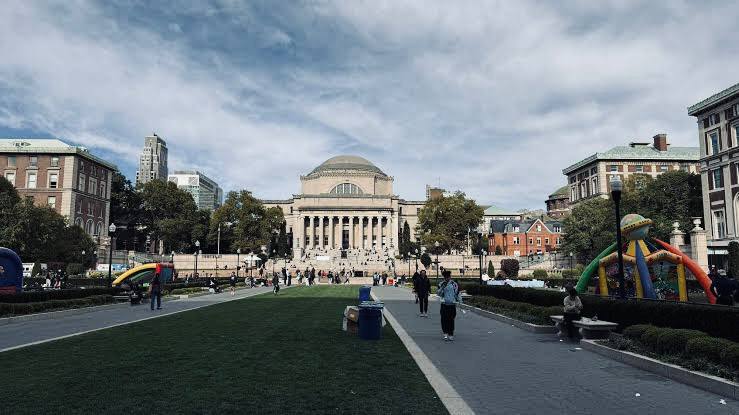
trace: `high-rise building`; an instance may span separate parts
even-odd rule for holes
[[[139,164],[139,168],[136,174],[136,184],[144,184],[152,180],[166,180],[168,173],[168,166],[167,162],[168,156],[168,151],[166,142],[155,133],[151,133],[153,135],[145,137],[144,147],[141,154]]]
[[[17,190],[20,195],[32,200],[36,205],[47,206],[68,218],[69,222],[79,226],[92,236],[107,237],[109,223],[111,182],[113,172],[117,169],[115,165],[92,154],[84,147],[70,145],[57,139],[0,139],[0,172]]]
[[[213,211],[222,204],[223,192],[216,182],[206,176],[198,171],[189,170],[187,171],[176,171],[168,176],[169,181],[174,183],[181,189],[190,193],[199,209],[205,209]]]

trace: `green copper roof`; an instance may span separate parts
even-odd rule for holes
[[[739,83],[738,83],[693,105],[688,108],[688,114],[692,116],[697,114],[717,104],[726,99],[729,99],[736,95],[739,91]]]
[[[570,186],[566,185],[560,188],[553,193],[549,195],[550,198],[554,196],[559,196],[563,195],[569,197],[569,187]]]
[[[500,208],[494,205],[491,205],[484,210],[484,216],[507,216],[522,215],[519,213],[514,212],[504,209]]]
[[[385,173],[371,162],[359,156],[347,155],[342,155],[340,156],[332,157],[324,162],[313,170],[309,175],[310,175],[322,172],[335,171],[345,171],[349,170],[370,172],[379,174],[385,176]]]
[[[614,147],[602,153],[596,153],[564,169],[562,173],[566,175],[597,160],[632,160],[655,161],[677,161],[698,162],[700,158],[699,147],[676,147],[670,146],[667,151],[660,151],[656,149],[651,145],[637,145],[635,146],[620,146]]]

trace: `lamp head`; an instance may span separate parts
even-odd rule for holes
[[[612,176],[610,181],[611,187],[611,192],[614,193],[621,193],[623,190],[623,182],[620,177],[621,176],[615,175],[613,176]]]
[[[116,226],[114,223],[111,223],[109,227],[109,231],[110,233],[114,233],[115,232],[117,227]]]

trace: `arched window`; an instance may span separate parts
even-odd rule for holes
[[[102,234],[103,224],[102,222],[98,222],[96,226],[94,235],[99,236],[103,235]]]
[[[90,219],[88,219],[87,223],[86,221],[85,232],[91,235],[93,234],[93,221]]]
[[[83,227],[83,223],[82,218],[78,217],[74,220],[74,223],[75,225],[80,227],[81,228]]]
[[[359,195],[363,194],[363,190],[354,184],[348,183],[343,183],[334,187],[330,192],[330,194],[343,195]]]

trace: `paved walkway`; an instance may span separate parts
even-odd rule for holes
[[[721,397],[606,358],[584,350],[575,350],[576,344],[561,342],[553,335],[534,334],[470,312],[464,313],[458,310],[454,343],[443,342],[439,317],[439,302],[433,297],[429,307],[430,319],[418,318],[418,309],[408,289],[389,287],[372,287],[375,294],[386,306],[411,337],[473,410],[479,414],[686,414],[739,414],[739,402],[727,399],[725,405],[720,403]]]
[[[205,306],[248,297],[271,291],[271,287],[254,287],[256,288],[238,290],[236,295],[232,297],[228,289],[221,293],[179,300],[166,301],[162,303],[162,310],[151,311],[148,303],[137,306],[131,306],[127,304],[100,307],[98,310],[82,314],[64,316],[59,318],[43,320],[16,322],[0,326],[0,352],[7,349],[56,338],[133,322],[156,316],[160,317]]]

